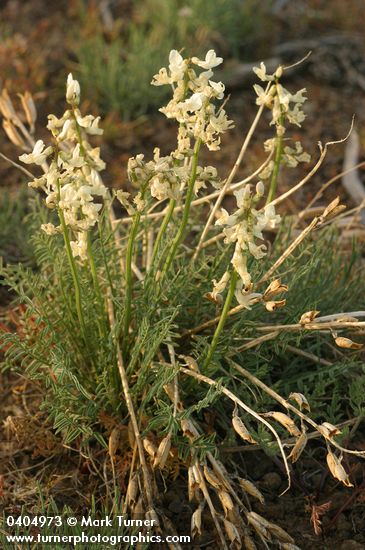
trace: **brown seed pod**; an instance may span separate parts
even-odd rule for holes
[[[342,482],[345,486],[349,487],[353,487],[353,485],[350,481],[348,476],[344,468],[341,463],[341,460],[334,455],[331,451],[328,451],[327,458],[327,463],[330,471],[334,478]]]
[[[272,418],[278,422],[287,429],[288,432],[292,435],[298,438],[301,434],[301,432],[292,419],[287,415],[283,413],[275,411],[271,411],[269,412],[261,415],[263,416]]]
[[[234,429],[242,439],[249,442],[250,443],[256,444],[257,443],[251,435],[250,433],[241,419],[238,415],[234,414],[232,418],[232,424]]]

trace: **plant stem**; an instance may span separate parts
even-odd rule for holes
[[[278,177],[280,168],[283,149],[283,133],[280,132],[280,134],[277,134],[276,143],[275,157],[274,162],[274,166],[270,183],[270,187],[266,203],[267,204],[274,200],[276,194],[278,182]],[[279,128],[282,128],[284,123],[284,115],[282,114],[279,118]]]
[[[75,292],[75,301],[77,314],[84,340],[87,342],[86,333],[86,327],[83,315],[81,301],[81,288],[77,268],[72,252],[69,235],[68,228],[65,221],[64,215],[61,209],[59,207],[58,211],[58,215],[61,222],[62,230],[68,259],[73,279]]]
[[[152,254],[151,265],[154,266],[155,261],[162,238],[171,219],[176,203],[175,199],[171,199],[169,205],[162,223],[159,229],[154,245]]]
[[[207,356],[203,364],[203,371],[208,367],[217,346],[220,334],[225,324],[234,294],[236,288],[237,278],[237,274],[235,270],[231,274],[230,284],[222,312],[210,346],[208,352]]]
[[[124,309],[125,313],[124,319],[123,340],[123,353],[125,356],[128,346],[128,334],[131,317],[132,294],[133,286],[132,260],[133,256],[134,244],[138,230],[141,216],[141,212],[137,211],[134,218],[128,240],[125,267],[125,280],[126,286],[125,305]],[[143,198],[144,190],[142,190],[141,198]]]
[[[104,308],[104,303],[99,283],[98,278],[94,256],[93,254],[91,241],[90,232],[88,232],[87,239],[87,245],[88,255],[91,271],[93,281],[94,289],[97,299],[100,311],[100,318],[98,314],[97,318],[99,329],[100,336],[105,339],[107,339],[107,334],[104,322],[103,323],[105,309]]]
[[[178,247],[182,241],[189,217],[190,209],[194,191],[194,185],[196,180],[198,161],[199,154],[201,143],[201,139],[198,139],[196,142],[192,159],[192,163],[190,179],[187,193],[180,227],[174,239],[168,256],[165,262],[160,280],[160,284],[162,283],[175,257]]]

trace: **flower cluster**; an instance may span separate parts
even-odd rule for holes
[[[300,127],[306,116],[303,110],[303,105],[307,98],[304,96],[306,89],[304,88],[293,94],[283,87],[279,80],[283,73],[282,67],[279,67],[274,74],[267,74],[265,64],[261,63],[260,68],[253,68],[254,71],[261,81],[267,83],[266,89],[255,83],[254,88],[257,95],[256,104],[263,105],[272,111],[271,125],[275,125],[277,137],[283,138],[286,130],[285,125],[286,122]],[[295,167],[300,162],[310,162],[310,155],[304,152],[300,142],[297,141],[294,148],[288,146],[284,147],[283,153],[281,159],[281,163],[289,167]],[[274,161],[271,161],[260,175],[261,179],[266,179],[271,176],[274,166]],[[274,150],[278,140],[274,138],[265,141],[265,149],[268,153]]]
[[[274,229],[280,220],[280,215],[275,213],[275,207],[269,204],[260,210],[255,209],[256,204],[263,197],[264,191],[264,186],[262,182],[257,183],[255,193],[253,193],[249,184],[234,193],[237,201],[237,210],[231,215],[223,208],[215,225],[225,226],[223,230],[225,237],[225,242],[235,244],[234,253],[231,262],[240,279],[237,284],[235,294],[238,302],[242,305],[248,306],[250,300],[258,296],[251,293],[252,287],[251,277],[247,268],[247,263],[248,255],[252,255],[256,259],[260,259],[267,254],[267,250],[265,244],[256,242],[263,239],[263,231],[266,229]],[[223,291],[229,279],[225,273],[222,278],[218,283],[214,281],[214,289],[211,295],[215,296]]]
[[[33,163],[42,166],[45,172],[43,176],[30,182],[29,186],[42,189],[46,194],[46,205],[50,208],[57,209],[66,226],[72,230],[73,238],[71,246],[74,257],[79,257],[82,262],[87,259],[87,231],[97,223],[102,204],[95,202],[95,197],[105,197],[106,189],[98,173],[105,168],[105,164],[100,157],[100,149],[91,147],[87,140],[87,135],[101,135],[102,131],[98,126],[100,118],[89,115],[82,117],[78,107],[80,96],[80,85],[70,74],[67,79],[66,100],[72,106],[59,118],[49,114],[47,127],[53,136],[55,145],[46,147],[42,140],[37,141],[32,152],[19,157],[21,161],[27,164]],[[50,223],[42,225],[42,229],[49,234],[54,234],[61,231],[61,227]],[[47,160],[51,156],[50,164],[48,167]]]
[[[167,199],[180,200],[191,178],[191,159],[194,153],[194,143],[205,143],[210,150],[219,149],[220,141],[220,135],[232,126],[223,108],[217,109],[213,101],[223,98],[224,86],[221,82],[215,82],[210,78],[214,75],[212,69],[222,63],[222,58],[216,56],[213,50],[208,51],[204,60],[194,57],[190,59],[185,59],[175,50],[171,50],[169,58],[169,69],[163,68],[154,76],[152,84],[156,86],[170,84],[173,90],[173,97],[166,107],[160,109],[167,117],[176,119],[179,123],[176,149],[166,156],[161,156],[160,148],[155,148],[153,160],[145,161],[144,155],[140,154],[130,159],[128,165],[128,175],[131,182],[139,185],[148,182],[151,196],[160,201]],[[206,188],[208,183],[217,188],[221,185],[216,169],[212,166],[202,167],[197,165],[194,180],[194,193],[197,194],[201,188]],[[125,192],[118,192],[117,197],[131,215],[135,210]],[[191,65],[205,69],[198,75]],[[145,202],[138,201],[137,210],[142,208]],[[134,201],[139,199],[138,194]]]
[[[163,68],[153,77],[152,84],[157,86],[169,84],[173,87],[173,97],[167,105],[159,110],[169,118],[176,119],[180,124],[178,139],[178,147],[173,156],[177,158],[182,158],[187,154],[191,154],[191,139],[200,140],[211,150],[217,150],[220,146],[220,135],[233,126],[233,122],[229,120],[223,108],[217,109],[213,102],[223,98],[225,88],[222,82],[212,81],[213,73],[212,69],[221,64],[223,59],[216,56],[214,50],[209,50],[204,60],[194,57],[190,59],[185,59],[175,50],[171,50],[169,58],[169,69]],[[205,69],[198,75],[191,65]]]

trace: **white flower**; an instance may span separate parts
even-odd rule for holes
[[[213,282],[214,287],[211,293],[212,296],[214,300],[217,300],[219,295],[224,291],[230,278],[230,275],[228,271],[226,271],[218,282],[214,279]]]
[[[171,78],[174,82],[183,78],[186,67],[186,63],[182,56],[181,56],[177,50],[171,50],[169,57],[169,69],[171,74]]]
[[[203,97],[204,97],[202,93],[196,93],[191,96],[191,97],[186,100],[185,100],[183,104],[186,111],[189,111],[194,112],[198,110],[202,107],[203,101]]]
[[[79,126],[83,127],[88,134],[93,135],[99,135],[103,134],[103,130],[98,127],[99,122],[100,120],[100,116],[96,117],[89,115],[83,117],[79,116],[77,116],[77,122]]]
[[[196,65],[197,65],[205,69],[211,69],[219,65],[223,62],[223,58],[219,57],[217,57],[215,51],[212,49],[207,52],[207,53],[204,61],[200,60],[199,58],[195,57],[192,58],[192,62]]]
[[[75,241],[71,241],[71,245],[72,253],[74,257],[79,257],[81,261],[86,261],[88,256],[87,255],[87,233],[86,231],[82,231],[77,233],[77,240]]]
[[[261,81],[273,81],[275,77],[274,75],[268,75],[266,72],[266,67],[264,63],[262,61],[260,64],[260,68],[256,67],[253,68],[253,71],[258,77]]]
[[[212,88],[214,92],[215,97],[218,99],[222,99],[224,95],[225,85],[221,82],[216,83],[216,82],[209,80],[209,83]]]
[[[239,275],[245,287],[249,287],[251,283],[251,278],[248,272],[247,267],[247,257],[242,252],[241,248],[237,242],[235,249],[231,262],[233,266]]]
[[[262,197],[263,196],[265,191],[265,187],[262,181],[259,181],[256,185],[256,193],[258,197]]]
[[[50,235],[54,235],[58,233],[59,232],[58,228],[55,227],[54,224],[50,223],[46,223],[48,224],[43,224],[42,223],[41,228],[46,234]]]
[[[19,157],[19,160],[26,164],[31,164],[33,163],[38,165],[42,165],[45,161],[48,156],[52,153],[53,149],[51,146],[45,148],[45,144],[42,140],[38,140],[35,144],[32,153],[28,154],[24,154]]]
[[[243,285],[242,281],[238,281],[236,287],[235,296],[239,304],[243,306],[246,309],[251,310],[251,304],[257,301],[263,297],[260,293],[253,293],[249,290],[242,289]]]
[[[158,73],[153,76],[153,81],[152,79],[151,84],[155,86],[159,86],[169,84],[172,82],[170,77],[168,76],[166,68],[161,68]]]
[[[69,104],[74,105],[78,105],[80,100],[80,86],[78,81],[73,79],[73,77],[71,73],[70,72],[67,79],[66,96],[66,100]]]

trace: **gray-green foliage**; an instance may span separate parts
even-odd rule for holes
[[[127,371],[134,401],[150,421],[148,428],[163,433],[171,429],[181,457],[191,451],[190,444],[179,430],[179,419],[189,417],[199,418],[205,408],[213,407],[217,414],[218,427],[215,444],[229,437],[232,406],[221,394],[220,387],[224,386],[230,389],[247,404],[260,411],[275,406],[267,395],[245,383],[232,366],[235,361],[285,397],[292,391],[300,391],[307,396],[312,406],[314,419],[335,422],[345,420],[350,410],[360,415],[364,405],[362,389],[365,378],[363,369],[355,352],[341,353],[334,348],[332,335],[326,332],[284,331],[276,338],[246,352],[236,352],[240,345],[259,335],[257,326],[296,323],[304,311],[317,308],[324,314],[355,310],[365,291],[358,256],[354,249],[350,257],[342,255],[336,245],[338,236],[335,230],[323,230],[303,245],[282,265],[283,280],[289,287],[286,307],[270,314],[261,303],[229,319],[221,335],[213,360],[204,373],[220,383],[212,390],[188,377],[179,376],[180,394],[186,410],[173,418],[173,407],[163,388],[173,380],[177,370],[171,366],[166,344],[172,342],[176,355],[191,355],[201,366],[211,340],[211,329],[192,338],[182,337],[184,331],[214,317],[216,306],[203,296],[211,290],[211,278],[224,271],[230,256],[226,246],[219,245],[214,254],[206,252],[192,268],[189,255],[181,254],[174,271],[170,272],[160,296],[153,272],[135,286],[133,301],[133,332],[130,336]],[[58,432],[69,442],[81,435],[87,439],[96,438],[103,445],[105,435],[98,421],[101,411],[124,418],[128,412],[122,396],[116,360],[115,338],[119,338],[123,319],[123,277],[119,270],[118,257],[114,239],[107,220],[102,218],[100,233],[94,234],[93,247],[104,294],[110,287],[117,323],[106,339],[99,334],[100,317],[89,271],[85,268],[80,269],[84,316],[87,330],[87,347],[83,341],[74,310],[72,281],[61,237],[50,237],[39,231],[39,219],[48,216],[43,207],[37,203],[30,229],[36,261],[36,270],[21,264],[4,268],[2,272],[3,281],[17,296],[18,303],[26,306],[24,317],[24,333],[5,333],[2,340],[9,347],[3,366],[15,368],[44,387],[44,407]],[[258,279],[285,248],[291,233],[290,226],[283,224],[268,257],[250,266],[254,279]],[[307,351],[332,364],[323,366],[288,349],[288,345]],[[196,451],[198,455],[213,448],[212,438],[201,434]],[[254,421],[246,420],[255,434],[257,428]],[[167,233],[165,246],[169,246],[170,237]],[[108,324],[106,313],[101,322]]]

